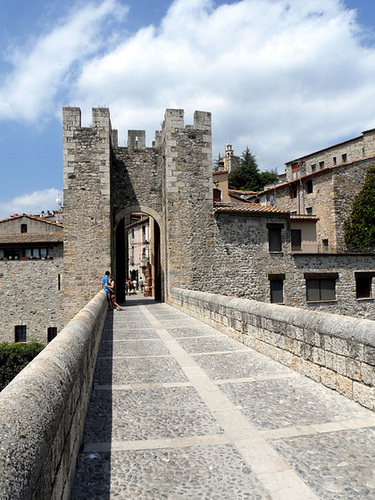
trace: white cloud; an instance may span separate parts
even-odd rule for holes
[[[35,192],[18,196],[7,202],[0,203],[0,219],[6,218],[14,214],[20,214],[24,213],[29,214],[37,214],[42,211],[57,210],[58,208],[57,198],[62,198],[62,195],[60,191],[54,188],[50,188],[42,191],[35,191]]]
[[[125,139],[127,129],[146,129],[148,145],[152,141],[155,129],[159,129],[166,108],[185,108],[187,123],[191,123],[194,109],[211,111],[213,115],[214,158],[230,141],[239,155],[248,144],[262,168],[282,167],[285,161],[353,136],[359,135],[361,131],[375,126],[375,119],[372,107],[375,72],[375,48],[361,45],[362,30],[356,21],[354,11],[347,10],[341,0],[244,0],[228,5],[215,6],[212,0],[174,0],[160,26],[148,26],[129,36],[122,25],[104,33],[102,20],[123,17],[127,9],[119,7],[119,0],[104,0],[98,6],[89,5],[81,10],[77,10],[54,30],[40,39],[25,56],[14,57],[15,70],[0,89],[0,114],[35,120],[50,106],[56,111],[58,99],[82,107],[84,121],[90,121],[92,107],[105,106],[110,107],[113,126],[119,129],[121,144]]]
[[[146,128],[150,145],[154,130],[159,127],[165,108],[174,107],[186,109],[186,123],[192,123],[192,114],[195,109],[212,111],[214,126],[214,158],[230,140],[239,155],[248,144],[263,168],[282,167],[284,162],[300,154],[304,154],[360,132],[375,125],[373,110],[365,104],[372,101],[372,85],[375,75],[375,49],[361,47],[360,28],[355,22],[354,11],[348,11],[339,0],[286,1],[278,0],[247,0],[215,8],[209,0],[176,0],[159,28],[150,27],[123,41],[110,53],[87,62],[71,91],[75,101],[87,112],[95,103],[104,102],[111,110],[113,126],[120,129],[123,137],[127,128]]]
[[[112,20],[123,17],[127,10],[115,0],[104,0],[100,5],[89,3],[79,10],[73,8],[70,14],[47,33],[42,34],[32,42],[30,47],[24,47],[8,54],[8,59],[14,69],[4,80],[0,88],[0,117],[26,120],[30,121],[37,120],[42,115],[50,114],[54,107],[54,101],[59,91],[70,85],[75,78],[80,65],[86,58],[91,57],[104,47],[110,37],[102,35],[102,27],[107,25],[108,17]]]

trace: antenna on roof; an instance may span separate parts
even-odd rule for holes
[[[61,210],[62,202],[62,200],[59,194],[56,199],[56,202],[58,206],[58,210]]]

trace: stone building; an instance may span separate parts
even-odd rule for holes
[[[286,163],[286,181],[270,186],[257,196],[260,203],[265,204],[289,211],[291,215],[306,216],[313,216],[312,223],[316,224],[316,243],[318,252],[346,252],[343,231],[343,225],[350,213],[351,204],[363,185],[368,168],[375,163],[375,129],[364,132],[361,136],[302,157]]]
[[[93,109],[93,125],[89,128],[81,127],[80,108],[64,108],[64,192],[66,241],[65,278],[79,290],[82,303],[86,303],[98,286],[103,269],[111,266],[120,284],[126,271],[126,245],[124,239],[124,219],[133,212],[142,212],[155,220],[155,298],[167,300],[172,287],[187,288],[258,300],[363,317],[375,317],[373,309],[375,259],[373,255],[338,254],[343,214],[348,204],[347,194],[354,195],[354,184],[362,184],[367,166],[374,161],[370,158],[356,161],[347,154],[347,163],[325,168],[297,178],[264,193],[260,204],[231,196],[230,201],[213,202],[213,197],[211,121],[210,113],[194,112],[194,125],[185,125],[183,110],[167,110],[161,131],[156,132],[152,147],[147,147],[144,130],[128,130],[128,146],[118,147],[116,130],[112,130],[108,109]],[[79,307],[68,289],[65,297],[68,316]],[[322,253],[322,240],[328,238],[330,252]],[[74,257],[78,253],[84,257],[78,263]],[[330,233],[322,239],[322,227]],[[369,149],[371,133],[366,139]],[[334,229],[329,229],[328,219]]]
[[[130,222],[126,227],[126,234],[128,243],[127,247],[128,251],[128,275],[132,281],[136,280],[138,284],[141,278],[143,284],[147,284],[147,292],[154,297],[155,289],[155,266],[154,235],[154,222],[152,218],[144,214],[135,213],[131,215]]]
[[[227,170],[212,175],[211,114],[206,112],[194,112],[193,125],[185,125],[183,110],[166,110],[161,130],[157,131],[151,147],[146,146],[145,131],[129,129],[127,146],[118,146],[118,132],[112,129],[109,112],[105,107],[92,109],[92,127],[82,127],[80,108],[66,107],[63,112],[64,237],[62,226],[38,217],[18,216],[0,221],[1,336],[3,340],[24,340],[37,339],[46,342],[100,290],[103,273],[108,269],[116,276],[118,302],[125,299],[124,283],[130,269],[128,263],[135,265],[136,255],[128,245],[126,228],[134,212],[149,220],[149,252],[152,275],[153,296],[158,300],[168,300],[172,288],[177,287],[343,314],[375,319],[374,302],[375,255],[352,255],[342,251],[342,223],[350,207],[350,201],[359,190],[369,165],[374,163],[374,157],[354,159],[347,149],[346,163],[333,165],[293,177],[294,169],[290,168],[291,179],[258,195],[257,203],[251,203],[251,192],[245,196],[227,189]],[[213,189],[219,176],[221,195],[214,202]],[[365,153],[370,151],[372,134],[366,133]],[[337,159],[341,150],[336,147],[335,154]],[[139,226],[142,234],[143,223],[141,218]]]
[[[52,339],[63,326],[62,308],[63,298],[63,229],[61,224],[47,221],[39,217],[27,215],[17,215],[0,221],[0,340],[10,342],[35,340],[46,343]]]

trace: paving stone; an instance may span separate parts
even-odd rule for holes
[[[82,451],[79,455],[71,500],[153,499],[158,500],[197,499],[334,500],[375,498],[375,420],[374,413],[228,337],[168,306],[136,297],[128,298],[123,311],[109,312],[103,334],[85,428]]]
[[[353,499],[375,499],[375,434],[366,429],[361,429],[322,434],[283,440],[277,440],[272,443],[275,448],[310,486],[321,499],[328,499],[346,500]]]
[[[103,442],[125,440],[138,440],[197,436],[209,434],[223,434],[223,429],[218,426],[216,421],[193,387],[176,387],[172,388],[159,388],[136,390],[94,391],[91,397],[88,414],[86,421],[84,442]],[[101,425],[97,426],[100,420]]]
[[[371,412],[352,401],[347,400],[338,394],[304,377],[276,380],[266,380],[254,382],[245,382],[222,385],[222,391],[229,396],[231,400],[252,422],[258,429],[273,429],[291,426],[316,424],[368,416]]]
[[[113,498],[166,499],[182,499],[251,500],[260,499],[271,500],[270,496],[233,446],[195,447],[187,449],[173,449],[102,453],[80,454],[75,484],[72,495],[72,500]]]
[[[213,380],[244,378],[248,378],[271,375],[272,374],[290,374],[291,370],[278,363],[263,356],[249,349],[242,352],[213,354],[202,356],[195,356],[194,359],[196,363],[200,365]]]

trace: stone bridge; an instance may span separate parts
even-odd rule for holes
[[[174,288],[170,292],[169,305],[135,297],[127,301],[123,311],[108,312],[105,294],[101,292],[86,305],[40,355],[5,388],[0,397],[0,492],[3,500],[110,498],[248,498],[369,498],[375,496],[374,454],[375,400],[374,379],[375,327],[373,321],[325,314]]]

